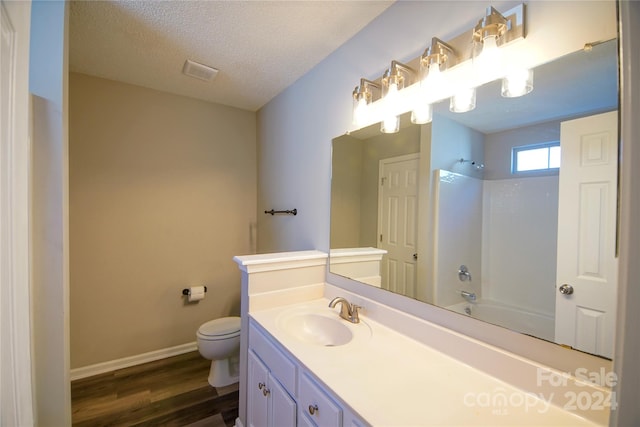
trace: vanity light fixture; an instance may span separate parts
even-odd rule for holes
[[[399,91],[403,89],[406,84],[410,85],[416,73],[412,68],[393,59],[390,68],[386,70],[382,78],[381,84],[382,90],[382,99],[384,103],[385,112],[381,124],[381,132],[386,133],[395,133],[399,131],[400,127],[400,114],[403,107],[400,102],[400,98]]]
[[[498,77],[503,76],[501,93],[503,97],[518,97],[530,93],[533,88],[533,71],[520,68],[513,64],[507,62],[500,50],[506,35],[512,28],[512,21],[506,18],[493,7],[487,7],[486,16],[480,20],[473,30],[473,60],[474,72],[482,83],[494,80]]]
[[[459,88],[450,101],[450,111],[460,113],[473,110],[476,105],[476,86],[485,82],[494,80],[499,77],[504,68],[502,55],[499,49],[499,44],[503,35],[510,29],[510,22],[494,8],[490,6],[486,10],[486,14],[474,28],[472,36],[473,42],[472,56],[473,76],[478,82],[470,81],[468,87]]]
[[[432,119],[433,104],[450,98],[450,111],[463,113],[476,107],[476,87],[498,79],[502,79],[502,97],[513,97],[525,95],[533,89],[533,70],[523,68],[528,67],[536,60],[531,61],[527,55],[525,43],[523,50],[511,47],[512,43],[526,38],[526,4],[519,4],[502,14],[492,7],[488,7],[484,17],[471,29],[445,42],[435,37],[431,39],[431,43],[421,56],[407,62],[418,69],[419,73],[409,66],[394,60],[381,78],[371,81],[363,79],[353,92],[353,107],[354,125],[359,127],[381,121],[381,132],[394,133],[399,131],[400,115],[408,111],[412,111],[411,122],[419,124],[429,123]],[[372,88],[380,89],[380,99],[373,100]]]
[[[479,74],[481,82],[494,80],[504,68],[502,55],[499,49],[503,35],[510,29],[510,22],[494,8],[490,6],[486,10],[486,14],[473,29],[473,49],[472,53],[473,59],[474,73]]]
[[[362,78],[361,77],[359,86],[356,86],[352,94],[353,98],[353,124],[359,127],[367,122],[368,108],[373,99],[371,88],[374,88],[380,91],[380,85],[372,81]]]
[[[453,48],[449,45],[436,37],[433,37],[430,46],[424,52],[420,59],[420,82],[423,87],[428,90],[436,90],[445,82],[442,73],[457,63],[457,58]]]
[[[433,36],[430,46],[424,52],[420,59],[420,87],[414,108],[412,112],[411,119],[412,123],[421,124],[427,123],[432,121],[432,104],[425,102],[426,96],[429,92],[448,93],[447,80],[442,73],[455,64],[457,59],[452,47],[438,38]]]

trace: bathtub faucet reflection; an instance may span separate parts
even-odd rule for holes
[[[471,281],[471,275],[467,266],[462,264],[459,268],[458,272],[459,280],[462,281]]]
[[[466,301],[471,302],[475,302],[477,298],[475,293],[462,290],[460,292],[461,295]]]

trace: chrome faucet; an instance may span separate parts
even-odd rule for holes
[[[462,281],[471,281],[471,275],[467,266],[462,264],[459,268],[458,272],[459,280]]]
[[[470,292],[463,290],[461,290],[460,293],[463,298],[469,302],[475,302],[477,298],[475,293],[474,292]]]
[[[349,303],[345,298],[341,297],[335,297],[329,304],[329,308],[334,308],[337,304],[341,303],[340,317],[352,323],[360,323],[358,311],[361,307],[357,305]]]

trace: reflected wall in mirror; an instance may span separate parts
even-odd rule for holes
[[[375,286],[521,332],[601,356],[611,357],[615,316],[616,281],[615,236],[616,201],[618,74],[617,43],[614,39],[535,68],[535,91],[521,98],[501,98],[498,81],[477,89],[477,109],[463,114],[450,113],[445,102],[435,105],[433,123],[413,126],[404,115],[402,130],[396,134],[380,134],[377,124],[333,139],[330,272]],[[528,170],[526,158],[551,166],[547,169]],[[561,145],[561,168],[555,168],[557,160],[555,145]]]

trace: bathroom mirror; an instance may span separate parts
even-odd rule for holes
[[[618,73],[617,40],[611,40],[540,66],[534,70],[534,91],[520,98],[501,98],[499,81],[477,88],[477,109],[466,113],[450,113],[448,100],[435,105],[432,123],[414,126],[404,114],[400,133],[380,134],[378,124],[335,138],[332,143],[331,231],[330,272],[523,333],[556,342],[556,299],[571,296],[559,295],[556,273],[558,262],[557,244],[559,236],[564,236],[565,220],[559,220],[559,170],[552,159],[550,169],[513,171],[518,160],[522,169],[527,155],[553,156],[560,141],[561,123],[608,112],[615,114],[618,107]],[[578,348],[605,357],[612,357],[609,350]],[[396,179],[407,185],[386,185]]]

